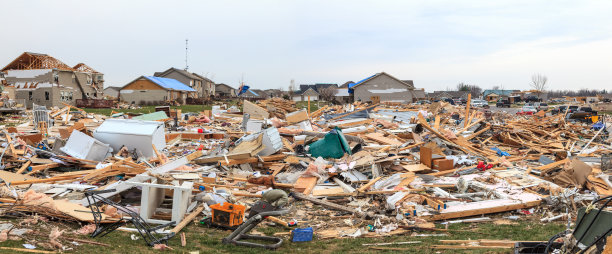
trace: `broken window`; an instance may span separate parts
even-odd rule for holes
[[[30,91],[28,93],[28,100],[32,100],[33,98],[33,93],[34,92]]]
[[[73,97],[73,92],[71,91],[61,91],[60,94],[60,100],[63,101],[69,102],[72,101]]]
[[[48,100],[46,101],[50,100],[50,93],[47,91],[45,91],[45,100]]]

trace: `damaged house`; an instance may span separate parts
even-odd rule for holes
[[[174,79],[150,76],[140,76],[140,77],[130,82],[121,88],[119,91],[120,100],[132,104],[137,104],[141,105],[152,104],[161,105],[168,101],[175,101],[182,105],[188,97],[193,98],[197,95],[197,91],[194,89]]]
[[[400,80],[384,72],[380,72],[353,84],[349,84],[350,91],[352,91],[355,101],[361,101],[365,102],[369,101],[376,102],[383,102],[387,101],[394,102],[411,102],[422,99],[426,97],[424,90],[415,88],[412,80]]]
[[[4,67],[1,71],[5,73],[6,85],[14,88],[16,100],[25,104],[27,108],[32,108],[32,104],[43,105],[49,107],[57,106],[62,108],[65,104],[76,105],[76,100],[83,99],[98,99],[103,97],[103,85],[104,81],[103,74],[97,71],[83,63],[80,63],[72,67],[49,55],[29,52],[25,52]]]

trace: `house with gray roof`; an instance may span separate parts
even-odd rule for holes
[[[310,100],[311,101],[315,101],[319,100],[319,98],[320,94],[311,87],[308,87],[307,90],[303,91],[299,90],[294,92],[293,97],[293,101],[306,101]]]
[[[215,95],[215,86],[213,81],[201,75],[184,70],[172,67],[165,71],[161,72],[155,72],[154,76],[174,79],[196,90],[198,98],[207,98]]]
[[[348,84],[349,88],[353,95],[355,101],[378,101],[383,102],[387,101],[392,102],[412,102],[426,97],[424,90],[420,89],[415,89],[414,84],[412,80],[401,80],[384,72],[380,72],[352,84]]]
[[[236,97],[237,95],[237,93],[236,89],[226,84],[222,83],[218,84],[215,84],[215,96],[221,98],[225,98]]]

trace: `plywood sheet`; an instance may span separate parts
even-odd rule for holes
[[[1,179],[6,183],[14,182],[17,181],[21,181],[32,180],[37,179],[37,178],[26,175],[15,173],[7,171],[0,171],[0,179]]]
[[[256,118],[260,119],[269,118],[269,112],[265,109],[253,103],[246,100],[244,100],[243,107],[243,112],[249,114],[251,118]]]

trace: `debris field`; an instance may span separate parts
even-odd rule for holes
[[[96,239],[117,230],[133,232],[139,240],[133,244],[171,250],[167,243],[168,238],[181,237],[181,230],[192,222],[223,229],[227,236],[224,243],[273,249],[285,244],[336,238],[379,237],[410,234],[414,232],[449,233],[435,225],[479,221],[536,219],[541,223],[563,220],[575,226],[602,198],[612,195],[612,148],[609,134],[610,118],[600,117],[601,125],[568,121],[564,115],[541,111],[532,115],[518,115],[467,106],[439,102],[423,105],[393,103],[326,105],[315,111],[299,109],[293,101],[275,98],[256,102],[241,101],[239,106],[218,105],[199,113],[184,113],[169,107],[157,107],[154,113],[139,115],[118,113],[108,116],[90,113],[73,106],[58,108],[35,107],[22,114],[6,115],[1,127],[0,216],[22,221],[0,224],[0,242],[9,239],[26,239],[32,251],[52,250],[67,251],[75,240],[56,228],[37,229],[37,221],[55,220],[82,225],[76,233],[93,236],[80,244],[97,244]],[[504,241],[467,239],[463,241],[441,240],[436,249],[512,248],[521,238]],[[260,221],[284,229],[271,236],[264,236],[254,228]],[[248,232],[276,243],[247,245],[242,241]],[[27,238],[33,234],[41,234],[43,238]]]

